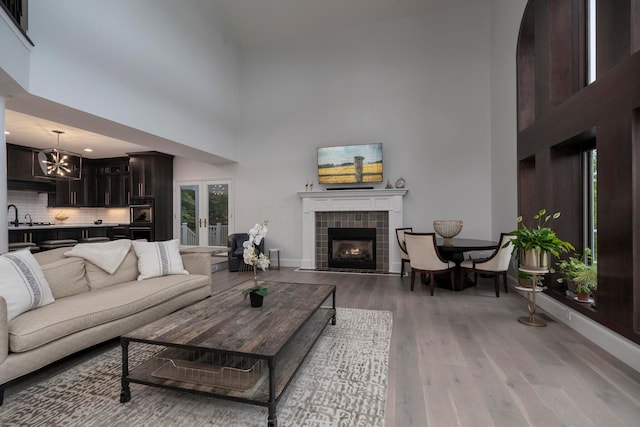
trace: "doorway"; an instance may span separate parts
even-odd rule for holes
[[[233,189],[231,180],[212,180],[210,181],[191,181],[178,183],[178,192],[177,197],[179,217],[177,223],[178,233],[181,245],[198,246],[227,246],[227,236],[233,233]]]

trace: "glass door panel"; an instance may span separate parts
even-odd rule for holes
[[[200,184],[184,184],[180,186],[180,245],[191,245],[196,246],[200,245],[199,228],[199,221],[201,221],[199,212],[200,196]]]
[[[229,184],[224,182],[216,182],[212,183],[207,183],[208,205],[208,210],[207,242],[209,246],[226,246],[229,233]]]

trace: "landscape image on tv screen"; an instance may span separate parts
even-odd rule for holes
[[[376,143],[372,144],[368,144],[328,147],[318,147],[318,179],[320,184],[344,184],[381,182],[383,178],[382,143]]]

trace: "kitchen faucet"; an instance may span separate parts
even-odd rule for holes
[[[15,220],[10,222],[12,224],[16,227],[20,226],[19,225],[18,214],[18,210],[16,206],[17,205],[11,204],[8,205],[8,211],[12,206],[15,210]]]
[[[32,226],[33,224],[32,218],[30,214],[28,213],[26,213],[24,218],[27,219],[28,217],[29,221],[29,226]]]

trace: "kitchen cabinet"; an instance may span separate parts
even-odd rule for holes
[[[173,171],[173,156],[157,152],[141,152],[137,153],[130,153],[129,158],[131,197],[152,198],[171,194],[172,189]]]
[[[56,190],[53,205],[55,207],[83,207],[90,206],[91,184],[94,180],[92,172],[93,172],[92,168],[85,163],[82,167],[81,180],[75,180],[65,179],[56,181]],[[52,206],[52,201],[50,197],[49,201],[49,205]]]
[[[10,190],[28,190],[42,192],[55,192],[55,186],[54,181],[38,177],[33,176],[33,170],[34,162],[37,163],[37,155],[31,147],[27,147],[6,143],[7,181],[7,188]]]
[[[41,229],[19,230],[13,230],[9,229],[9,243],[24,242],[36,243],[38,242],[55,238],[54,236],[55,230],[51,229]]]
[[[95,205],[99,207],[125,207],[129,205],[130,197],[130,183],[129,160],[126,156],[122,158],[102,159],[96,163],[97,196]]]
[[[153,199],[153,222],[151,226],[151,238],[159,241],[171,239],[173,235],[172,225],[173,205],[172,191],[173,175],[173,156],[157,152],[144,152],[140,153],[129,153],[129,161],[131,180],[131,199]]]

